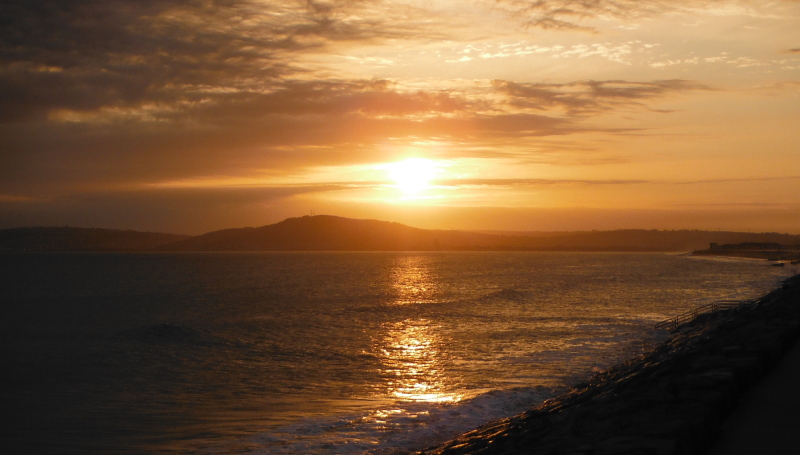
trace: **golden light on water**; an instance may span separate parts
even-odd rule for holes
[[[430,269],[428,263],[432,258],[423,256],[410,256],[406,257],[399,257],[395,266],[392,272],[392,287],[396,294],[394,304],[401,305],[420,303],[431,303],[435,302],[435,293],[437,286],[436,278]]]
[[[376,350],[380,358],[382,366],[382,375],[385,379],[388,395],[404,401],[427,402],[453,402],[462,400],[462,395],[448,385],[458,382],[445,371],[444,362],[446,355],[443,349],[445,345],[440,326],[425,318],[410,318],[397,322],[388,322],[383,325],[383,335]],[[435,302],[434,293],[436,289],[435,274],[430,270],[430,256],[413,256],[411,257],[400,257],[392,272],[393,286],[397,293],[396,303],[403,305],[417,304],[422,305]]]
[[[438,326],[426,319],[408,319],[403,321],[385,324],[386,333],[380,355],[383,366],[383,373],[387,380],[388,391],[391,396],[405,401],[428,402],[451,402],[458,401],[462,398],[460,394],[447,390],[448,377],[443,368],[442,361],[443,354],[441,350],[442,342]]]

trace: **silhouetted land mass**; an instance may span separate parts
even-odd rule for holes
[[[0,230],[0,251],[133,251],[152,250],[166,244],[189,238],[189,236],[172,234],[92,228],[54,227],[31,227]]]
[[[321,251],[482,250],[586,251],[690,251],[708,247],[711,242],[726,243],[747,242],[800,243],[800,236],[772,233],[762,234],[689,230],[673,231],[643,230],[629,230],[528,234],[501,235],[463,231],[418,229],[397,223],[374,220],[360,220],[323,215],[288,219],[275,224],[256,228],[227,229],[210,233],[164,246],[164,250],[191,251]]]
[[[800,243],[792,244],[748,242],[741,242],[743,243],[727,244],[710,243],[710,248],[696,251],[692,254],[699,255],[708,255],[765,259],[776,261],[800,260]]]
[[[323,215],[292,218],[267,226],[218,230],[194,237],[170,234],[102,229],[47,227],[9,229],[0,231],[0,251],[247,251],[483,251],[610,251],[683,252],[705,249],[713,242],[719,244],[750,243],[783,245],[800,244],[800,235],[769,233],[746,233],[692,230],[667,231],[651,230],[618,230],[610,231],[494,233],[447,230],[430,230],[415,228],[398,223],[375,220],[360,220],[334,216]]]
[[[164,250],[191,251],[385,251],[475,249],[498,244],[498,239],[494,236],[458,231],[439,231],[414,228],[398,223],[374,220],[359,220],[333,216],[322,215],[287,219],[278,223],[256,228],[229,229],[216,231],[164,246]]]
[[[626,230],[580,232],[570,232],[557,235],[549,234],[545,237],[539,237],[534,234],[526,237],[515,237],[519,243],[531,249],[551,250],[604,251],[648,251],[683,252],[706,248],[713,242],[722,243],[745,242],[772,242],[789,243],[800,242],[800,236],[796,235],[773,233],[748,233],[717,231],[685,230],[666,231],[660,230],[639,230],[630,229]]]

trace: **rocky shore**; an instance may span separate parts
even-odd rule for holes
[[[442,445],[422,451],[423,455],[564,454],[604,455],[609,454],[642,454],[665,455],[704,454],[710,449],[724,420],[736,406],[740,397],[779,361],[800,335],[800,275],[785,280],[783,285],[747,307],[705,314],[677,328],[673,336],[652,351],[594,376],[565,394],[545,402],[541,406],[513,417],[489,423]]]

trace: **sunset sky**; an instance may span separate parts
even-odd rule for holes
[[[223,228],[262,225],[312,213],[396,221],[422,228],[515,230],[668,229],[718,229],[800,233],[800,0],[421,0],[381,1],[222,0],[64,1],[4,0],[0,14],[0,228],[39,225],[103,227],[197,234]]]

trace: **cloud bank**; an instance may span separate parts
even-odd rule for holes
[[[0,215],[6,219],[55,219],[59,216],[35,218],[32,212],[91,220],[94,212],[106,212],[105,221],[132,212],[143,218],[149,207],[166,221],[171,213],[199,211],[204,206],[238,213],[317,195],[380,187],[370,175],[360,184],[305,177],[320,168],[363,166],[400,159],[407,150],[423,150],[437,158],[515,161],[520,175],[453,179],[453,185],[489,187],[536,187],[559,181],[595,187],[649,182],[643,176],[528,178],[546,164],[602,167],[626,162],[611,145],[593,155],[594,150],[651,126],[630,120],[647,115],[671,118],[678,108],[659,109],[661,104],[718,91],[712,74],[687,72],[688,65],[655,65],[673,58],[661,44],[650,44],[633,35],[587,45],[560,39],[574,31],[596,31],[597,23],[659,18],[674,13],[759,2],[664,0],[476,0],[465,3],[368,0],[73,0],[7,0],[0,5]],[[714,48],[743,71],[759,70],[758,59]],[[794,55],[781,56],[782,85],[794,86]],[[393,61],[397,68],[356,71],[356,66],[371,59]],[[776,52],[797,54],[788,38],[770,44],[771,59]],[[225,183],[239,178],[265,182],[258,188],[231,188]],[[207,181],[205,188],[181,188],[174,182]],[[632,68],[640,61],[657,62],[645,68]],[[698,61],[698,57],[683,55],[680,62]]]

